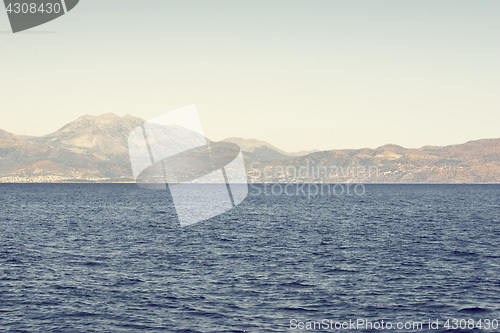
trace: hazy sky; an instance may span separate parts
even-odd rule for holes
[[[500,137],[500,1],[420,0],[367,1],[303,0],[151,1],[81,0],[79,5],[65,16],[24,33],[11,34],[6,12],[0,9],[0,128],[18,134],[40,135],[52,132],[83,114],[96,115],[111,112],[149,118],[183,105],[197,104],[207,137],[215,140],[233,136],[266,140],[285,150],[376,147],[390,142],[415,148],[428,144],[443,145],[490,137]]]

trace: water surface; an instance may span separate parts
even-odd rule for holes
[[[500,185],[366,185],[366,195],[321,196],[251,195],[238,207],[216,218],[181,229],[175,225],[175,214],[163,192],[145,190],[131,184],[0,184],[0,331],[40,332],[292,332],[289,321],[344,320],[363,318],[375,321],[426,321],[430,319],[500,319]],[[449,332],[471,332],[467,329]]]

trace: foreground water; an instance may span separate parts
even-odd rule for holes
[[[365,195],[266,195],[251,188],[250,195],[241,205],[217,218],[181,229],[175,225],[175,215],[163,192],[143,190],[134,185],[48,184],[18,185],[0,183],[0,332],[10,332],[296,332],[316,321],[341,322],[363,318],[376,324],[383,320],[397,323],[439,321],[439,328],[392,329],[391,332],[499,332],[500,328],[485,330],[485,321],[500,320],[500,185],[367,185]],[[446,319],[470,320],[476,325],[481,318],[482,327],[463,328],[444,327]],[[385,330],[359,328],[352,332],[372,332]],[[331,326],[314,331],[335,331]]]

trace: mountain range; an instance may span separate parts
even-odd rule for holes
[[[391,144],[374,149],[367,148],[318,151],[306,151],[291,153],[281,150],[266,142],[253,139],[229,138],[223,141],[238,144],[243,152],[249,181],[254,182],[308,182],[393,183],[500,183],[500,138],[478,140],[449,146],[425,146],[414,150]],[[135,128],[143,123],[143,119],[128,115],[122,117],[110,113],[100,116],[84,115],[53,133],[41,137],[19,136],[0,129],[0,182],[130,182],[134,180],[132,174],[128,152],[128,136]]]

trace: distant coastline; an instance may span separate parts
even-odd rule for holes
[[[500,138],[477,140],[449,146],[426,146],[412,150],[391,143],[374,149],[369,148],[316,151],[286,152],[266,142],[253,139],[229,138],[223,141],[238,144],[242,150],[249,183],[306,183],[421,184],[500,184]],[[123,117],[110,113],[100,116],[83,116],[64,126],[56,132],[40,137],[18,136],[0,129],[0,183],[134,183],[129,159],[127,137],[134,128],[142,123],[142,119],[128,115]]]

